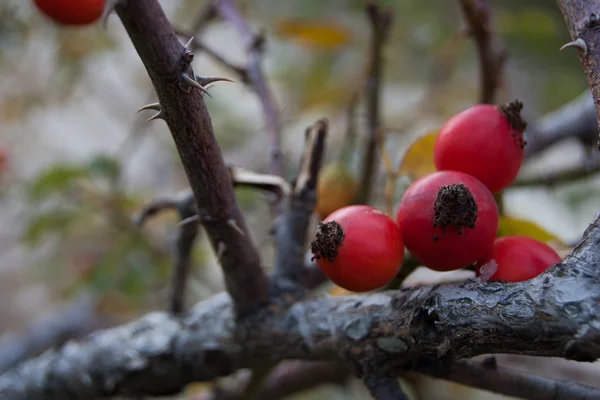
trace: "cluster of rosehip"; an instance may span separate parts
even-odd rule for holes
[[[366,205],[351,205],[335,211],[321,222],[311,246],[313,257],[328,278],[341,287],[356,292],[373,290],[385,286],[397,275],[403,262],[405,248],[424,266],[437,271],[448,271],[474,266],[477,274],[485,281],[496,280],[515,282],[531,279],[562,259],[548,244],[523,236],[506,236],[497,238],[499,214],[494,194],[499,193],[514,181],[523,163],[525,142],[523,135],[526,125],[521,116],[522,102],[514,101],[502,106],[483,104],[473,106],[455,115],[444,124],[437,137],[434,149],[434,160],[437,171],[417,180],[407,189],[398,205],[395,221],[380,210]]]

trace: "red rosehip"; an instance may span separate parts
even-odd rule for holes
[[[389,283],[397,274],[402,264],[404,256],[404,245],[398,224],[382,211],[366,205],[351,205],[337,210],[328,216],[320,223],[315,238],[311,244],[311,250],[313,257],[323,272],[332,282],[345,289],[355,292],[362,292],[377,289]]]
[[[484,104],[475,105],[451,117],[442,127],[437,137],[434,149],[434,160],[437,170],[452,170],[466,173],[478,179],[494,193],[500,192],[514,181],[521,167],[523,161],[526,142],[522,136],[526,126],[520,115],[523,106],[520,101],[516,100],[503,106]]]
[[[486,256],[479,261],[476,266],[476,274],[486,280],[498,280],[510,282],[518,282],[531,279],[539,275],[553,265],[562,261],[562,259],[555,250],[546,244],[533,238],[522,236],[505,236],[496,239],[491,249]]]
[[[400,201],[397,213],[397,220],[406,246],[410,253],[425,266],[438,271],[448,271],[468,266],[484,256],[491,247],[497,234],[498,224],[498,210],[493,195],[479,180],[465,173],[453,171],[440,171],[425,176],[414,182],[407,190]]]
[[[88,25],[94,23],[102,16],[105,4],[105,0],[34,0],[34,3],[41,12],[54,21],[63,25]]]

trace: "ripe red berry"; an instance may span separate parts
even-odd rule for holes
[[[414,182],[407,190],[400,201],[397,213],[397,220],[407,248],[423,265],[438,271],[448,271],[468,266],[484,256],[491,247],[497,234],[498,224],[498,209],[492,194],[479,180],[465,173],[453,171],[440,171],[425,176]]]
[[[498,280],[510,282],[518,282],[531,279],[539,275],[551,266],[562,261],[561,257],[549,246],[544,243],[529,237],[521,236],[505,236],[496,239],[491,249],[486,256],[479,261],[476,266],[476,274],[486,280]]]
[[[315,238],[311,244],[311,250],[314,258],[321,269],[328,278],[342,288],[356,292],[370,291],[382,287],[391,281],[397,274],[402,264],[404,256],[404,244],[400,230],[395,221],[376,208],[364,205],[351,205],[335,211],[320,223]]]
[[[434,160],[437,170],[452,170],[467,173],[478,179],[494,193],[500,192],[514,181],[521,167],[523,161],[526,142],[522,136],[526,126],[520,115],[523,106],[522,102],[516,100],[503,106],[484,104],[475,105],[453,116],[444,124],[439,133],[434,148]]]
[[[63,25],[88,25],[94,23],[102,16],[105,4],[105,0],[34,0],[34,3],[41,12],[56,22]]]

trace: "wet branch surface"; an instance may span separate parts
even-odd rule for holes
[[[157,311],[127,325],[97,333],[80,342],[70,342],[57,351],[50,351],[0,376],[0,393],[6,393],[9,399],[59,399],[68,394],[73,398],[91,398],[115,395],[165,395],[177,393],[189,382],[212,380],[216,377],[228,375],[238,369],[291,358],[313,360],[351,360],[359,377],[364,373],[361,366],[368,365],[370,374],[408,367],[413,359],[423,355],[445,359],[467,358],[482,354],[499,353],[557,357],[582,361],[594,361],[600,357],[600,318],[596,311],[600,296],[600,221],[596,220],[587,230],[583,240],[565,260],[531,281],[512,284],[498,282],[482,284],[474,281],[343,297],[310,298],[293,303],[280,302],[237,325],[231,298],[224,292],[199,304],[182,318]]]

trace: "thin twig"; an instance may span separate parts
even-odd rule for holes
[[[280,146],[281,128],[279,111],[262,70],[261,64],[263,55],[265,37],[261,34],[256,35],[252,32],[248,24],[241,15],[236,6],[232,0],[214,0],[216,9],[223,19],[227,20],[237,31],[240,39],[248,54],[248,63],[245,69],[248,80],[251,84],[260,100],[263,110],[266,128],[267,133],[271,141],[270,162],[270,170],[272,174],[282,176],[283,172],[282,156]]]
[[[211,120],[202,97],[204,92],[199,89],[190,65],[192,59],[191,54],[179,41],[161,7],[156,0],[118,2],[116,10],[155,87],[160,103],[161,111],[172,135],[192,190],[207,233],[215,249],[222,249],[221,265],[224,273],[226,288],[234,300],[239,315],[247,314],[266,301],[268,294],[268,280],[262,268],[258,251],[252,242],[244,218],[238,205],[231,183],[230,173],[224,161],[214,134]]]
[[[371,25],[371,39],[369,59],[369,72],[366,86],[367,100],[367,110],[368,130],[362,163],[362,172],[361,189],[357,199],[357,203],[362,204],[368,203],[372,185],[376,169],[376,157],[378,134],[380,127],[380,102],[383,68],[383,47],[389,35],[393,19],[393,15],[390,10],[384,10],[374,3],[368,3],[366,7],[366,13]]]
[[[600,157],[595,156],[593,159],[583,161],[580,165],[570,166],[563,169],[543,173],[537,176],[522,178],[517,179],[509,188],[535,186],[550,186],[550,187],[562,184],[566,184],[585,179],[594,175],[600,172]]]
[[[294,282],[299,282],[304,272],[304,256],[308,225],[316,203],[316,188],[320,169],[325,150],[325,141],[328,129],[328,121],[322,118],[306,130],[304,151],[301,157],[298,175],[295,180],[287,209],[277,222],[276,233],[277,248],[275,266],[275,272],[276,276],[288,279]]]
[[[404,392],[399,382],[397,377],[380,377],[376,375],[372,375],[368,374],[364,379],[365,384],[368,389],[375,400],[409,400],[407,395]]]
[[[574,138],[580,141],[591,149],[598,136],[598,125],[594,101],[590,91],[586,90],[580,95],[571,101],[555,110],[543,116],[528,127],[526,132],[527,144],[525,148],[525,157],[528,158],[535,156],[556,143],[565,139]]]
[[[600,399],[600,389],[581,384],[577,382],[565,380],[558,380],[530,375],[520,372],[497,366],[494,358],[492,357],[480,362],[461,360],[456,360],[443,362],[433,358],[422,358],[417,362],[415,370],[438,378],[505,395],[534,400],[585,400]]]
[[[481,89],[479,102],[490,104],[495,102],[497,92],[501,85],[503,69],[506,58],[506,52],[499,45],[492,32],[491,23],[491,12],[489,4],[487,0],[460,0],[461,9],[468,25],[470,33],[476,45],[480,68]]]

